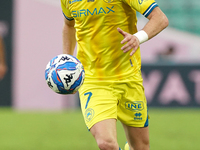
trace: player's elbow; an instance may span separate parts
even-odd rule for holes
[[[161,25],[163,29],[167,27],[169,25],[169,21],[166,15],[163,15],[161,21]]]

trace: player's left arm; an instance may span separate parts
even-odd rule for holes
[[[75,21],[73,20],[69,20],[64,17],[63,32],[63,52],[64,54],[68,54],[73,55],[75,46],[76,44],[76,40],[75,36],[76,32],[75,27],[74,29]]]
[[[147,18],[149,19],[149,20],[142,30],[143,30],[147,33],[148,37],[148,39],[150,39],[157,35],[159,33],[168,26],[169,22],[168,23],[168,18],[166,16],[161,10],[159,7],[156,7],[149,15]]]
[[[163,13],[159,7],[156,7],[147,17],[149,20],[142,30],[137,33],[133,35],[128,33],[124,31],[119,28],[117,29],[119,33],[121,33],[124,37],[124,38],[121,42],[121,44],[126,44],[120,48],[124,51],[122,52],[127,52],[131,50],[131,51],[130,55],[132,56],[138,48],[140,44],[154,37],[155,36],[168,26],[168,19],[164,13]]]

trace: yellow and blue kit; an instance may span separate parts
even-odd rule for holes
[[[105,79],[118,79],[130,76],[137,72],[141,67],[141,63],[140,50],[138,49],[134,56],[130,58],[130,53],[124,53],[121,49],[122,46],[120,42],[123,40],[123,36],[118,33],[117,29],[118,27],[128,33],[133,34],[137,32],[136,23],[137,23],[136,12],[137,11],[147,17],[149,14],[157,5],[154,0],[61,0],[62,10],[65,16],[69,20],[75,20],[76,35],[77,43],[77,57],[82,63],[85,69],[86,78]]]
[[[79,92],[81,100],[81,104],[86,124],[90,128],[97,122],[109,118],[118,118],[127,125],[139,127],[147,126],[147,111],[146,100],[142,83],[141,68],[141,63],[140,48],[135,52],[133,56],[130,56],[130,52],[125,53],[121,50],[123,37],[117,30],[118,27],[124,31],[133,34],[137,32],[137,22],[136,11],[141,13],[146,17],[151,13],[154,8],[158,6],[154,0],[61,0],[61,5],[63,13],[66,19],[71,20],[75,20],[75,24],[77,45],[77,57],[83,65],[85,70],[85,81]],[[112,108],[113,104],[121,108]],[[127,115],[129,113],[129,117],[123,117],[123,115]],[[128,122],[131,120],[130,115],[132,118],[133,123]],[[105,106],[99,104],[104,102]],[[109,104],[109,100],[114,100],[111,102]],[[104,109],[108,107],[108,111]]]

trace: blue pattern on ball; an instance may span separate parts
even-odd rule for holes
[[[58,56],[54,57],[54,58],[50,60],[50,66],[51,68],[57,58],[59,57]]]
[[[56,70],[52,72],[52,78],[54,83],[56,84],[59,91],[59,93],[64,94],[69,94],[73,93],[73,90],[77,87],[75,86],[77,81],[75,83],[73,88],[71,85],[70,90],[66,90],[64,87],[64,84],[62,82],[58,73],[58,71],[63,70],[67,70],[71,71],[76,70],[76,68],[77,64],[73,62],[66,62],[62,64],[58,66],[57,66]],[[79,84],[77,83],[79,85],[80,85],[81,81]]]
[[[49,68],[45,70],[45,78],[47,81],[49,73],[51,69],[55,67],[55,63],[54,65],[55,60],[59,57],[58,56],[54,57],[54,58],[50,60],[49,65],[50,63],[50,67]]]
[[[66,54],[62,54],[60,55],[59,55],[50,60],[48,67],[45,71],[45,78],[47,82],[48,86],[56,92],[62,94],[71,94],[75,92],[75,88],[77,90],[81,85],[83,83],[84,77],[84,71],[85,73],[83,66],[76,66],[82,63],[75,57],[71,55]],[[76,69],[81,69],[82,71],[80,72]],[[55,84],[57,88],[53,87],[54,84]],[[51,82],[55,83],[53,84],[51,86]],[[50,80],[47,78],[51,78]],[[66,86],[67,88],[67,89],[65,88]],[[50,73],[51,71],[51,75]]]
[[[49,68],[45,70],[45,79],[47,80],[48,79],[48,75],[50,70],[50,68]]]
[[[57,70],[71,70],[69,71],[73,70],[77,70],[76,69],[77,64],[73,62],[65,62],[65,63],[58,66],[57,65]]]
[[[51,76],[52,79],[55,84],[56,84],[59,91],[63,89],[61,88],[65,88],[64,87],[63,83],[62,83],[60,78],[57,72],[57,70],[53,70]]]
[[[82,76],[83,72],[82,71],[80,75],[79,76],[79,77],[74,83],[71,87],[70,89],[74,90],[76,87],[80,86],[82,80]]]

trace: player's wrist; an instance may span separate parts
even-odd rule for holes
[[[143,30],[139,30],[141,31],[136,32],[138,33],[132,34],[137,37],[140,43],[141,44],[147,41],[148,39],[148,34]]]

